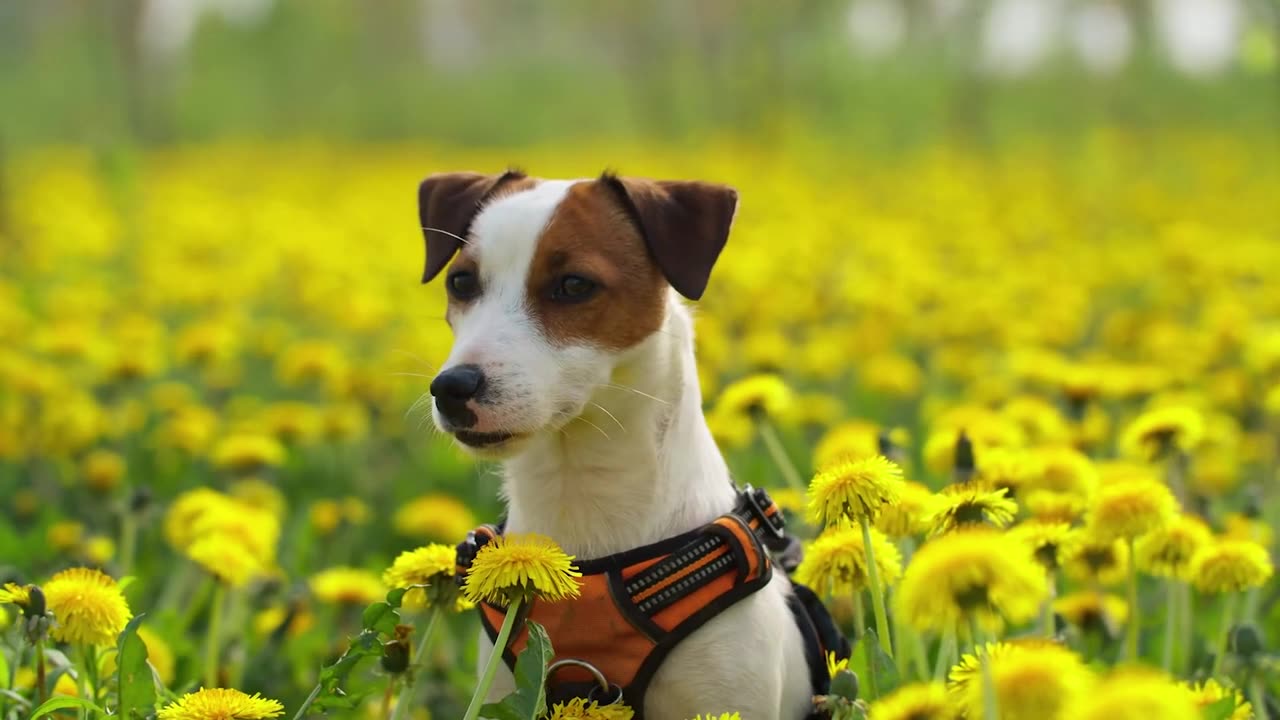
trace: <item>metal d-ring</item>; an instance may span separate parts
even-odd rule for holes
[[[566,658],[553,662],[548,666],[547,675],[549,680],[560,669],[567,666],[572,666],[584,669],[590,673],[596,681],[597,686],[591,690],[591,699],[595,699],[597,690],[607,693],[614,693],[614,697],[607,704],[612,704],[621,700],[622,696],[621,688],[611,684],[605,676],[597,667],[590,663],[582,660],[571,658]]]

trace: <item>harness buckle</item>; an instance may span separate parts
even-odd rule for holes
[[[777,511],[771,516],[766,513],[766,507],[772,506],[773,502],[764,489],[757,489],[747,483],[741,492],[741,496],[745,502],[747,510],[759,520],[760,528],[768,532],[772,540],[780,542],[785,540],[785,521],[781,513]]]

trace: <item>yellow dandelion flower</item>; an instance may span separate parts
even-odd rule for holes
[[[1139,477],[1106,484],[1099,489],[1087,518],[1087,523],[1094,535],[1100,540],[1113,539],[1133,540],[1142,535],[1165,527],[1172,523],[1179,509],[1177,501],[1172,493],[1164,483],[1148,478]]]
[[[580,584],[576,579],[582,575],[570,564],[573,558],[562,551],[550,538],[535,534],[509,534],[498,537],[484,545],[477,554],[465,579],[464,592],[470,601],[506,605],[513,597],[536,595],[544,600],[552,602],[579,596]]]
[[[57,552],[68,553],[77,550],[83,542],[85,528],[83,524],[75,521],[59,521],[50,525],[46,532],[46,540],[50,547]]]
[[[1015,624],[1035,617],[1041,601],[1047,593],[1047,582],[1044,571],[1034,560],[1029,549],[1009,539],[1006,535],[989,529],[975,528],[950,533],[925,543],[911,560],[903,575],[896,598],[904,619],[918,630],[941,631],[954,629],[971,616],[988,629],[1000,629],[1002,619]]]
[[[1039,467],[1035,456],[1025,451],[1005,448],[994,448],[983,453],[978,463],[976,475],[972,481],[988,489],[1007,489],[1009,497],[1013,497],[1019,490],[1044,472]]]
[[[1031,478],[1026,484],[1029,490],[1039,490],[1062,494],[1072,495],[1082,498],[1091,498],[1095,491],[1099,481],[1097,469],[1088,456],[1073,448],[1067,447],[1044,447],[1032,451],[1034,467],[1039,470],[1039,475]]]
[[[81,556],[88,564],[100,566],[105,564],[115,557],[116,547],[114,540],[110,537],[98,535],[88,538],[81,548]]]
[[[1053,403],[1043,398],[1031,395],[1022,395],[1008,400],[1001,409],[1001,414],[1021,427],[1029,443],[1038,444],[1064,441],[1069,435],[1069,426]]]
[[[79,688],[71,673],[62,673],[55,684],[52,694],[58,696],[79,697]],[[16,671],[14,679],[14,687],[21,690],[35,690],[37,679],[35,671],[29,668],[23,667]]]
[[[1225,515],[1223,519],[1224,525],[1223,537],[1226,539],[1249,540],[1267,547],[1272,545],[1274,533],[1270,525],[1263,520],[1240,513],[1232,512]]]
[[[796,581],[831,595],[849,594],[867,587],[868,579],[865,549],[861,529],[850,527],[835,527],[827,530],[806,547],[803,559],[796,571]],[[872,548],[880,582],[887,586],[894,586],[902,574],[902,557],[896,546],[877,530],[871,529]]]
[[[908,537],[922,535],[928,531],[937,500],[933,492],[923,485],[912,481],[907,481],[902,484],[897,503],[883,506],[879,515],[875,521],[875,527],[891,537]]]
[[[58,573],[42,586],[48,608],[54,615],[56,621],[51,633],[54,639],[73,644],[112,645],[133,615],[116,581],[100,571],[86,568],[72,568]]]
[[[230,497],[246,505],[269,513],[277,518],[283,518],[287,508],[287,501],[283,493],[273,484],[264,480],[253,478],[248,478],[233,483],[228,489]]]
[[[340,506],[343,519],[351,525],[362,525],[368,522],[373,513],[366,502],[355,496],[346,496],[340,502]]]
[[[1213,678],[1209,678],[1202,683],[1194,684],[1187,682],[1179,683],[1179,687],[1186,692],[1195,706],[1202,712],[1226,698],[1230,697],[1234,704],[1231,714],[1227,716],[1227,720],[1252,720],[1254,714],[1251,704],[1245,700],[1240,692],[1236,689],[1223,686]]]
[[[387,590],[377,575],[369,571],[351,567],[339,566],[323,570],[313,575],[308,582],[312,594],[321,601],[337,604],[354,605],[365,605],[383,599]]]
[[[1007,497],[1008,489],[987,490],[970,483],[951,485],[935,496],[933,511],[927,521],[933,535],[948,533],[964,527],[988,525],[1001,529],[1010,524],[1017,513],[1017,504]]]
[[[634,716],[634,711],[622,702],[600,706],[595,700],[589,701],[580,698],[576,698],[567,702],[554,704],[546,720],[631,720]]]
[[[870,704],[868,711],[867,720],[959,720],[960,716],[948,695],[944,686],[939,683],[915,683],[902,686],[891,693]]]
[[[716,400],[713,413],[751,417],[762,416],[774,418],[787,416],[795,400],[795,395],[789,386],[777,374],[763,373],[746,377],[725,387]]]
[[[1087,590],[1069,594],[1056,599],[1053,604],[1053,611],[1064,618],[1069,623],[1085,632],[1098,632],[1107,637],[1116,637],[1128,619],[1128,602],[1118,595],[1106,594],[1091,590]]]
[[[304,341],[287,348],[281,354],[276,365],[276,376],[284,385],[292,387],[315,382],[330,388],[336,388],[342,386],[349,372],[346,358],[341,348],[328,343],[317,341]]]
[[[0,589],[0,605],[7,604],[12,604],[24,609],[28,607],[30,603],[30,590],[31,586],[23,586],[13,583],[5,583]]]
[[[865,458],[838,462],[817,473],[810,484],[808,514],[810,520],[816,524],[832,525],[864,519],[874,520],[885,506],[898,502],[903,484],[901,467],[880,455]]]
[[[837,674],[844,670],[848,670],[850,658],[843,658],[837,659],[835,652],[828,652],[826,656],[826,665],[829,677],[834,679]]]
[[[81,464],[81,473],[87,487],[98,492],[108,492],[117,487],[125,472],[125,461],[119,454],[105,450],[98,450],[87,455]]]
[[[821,469],[838,461],[857,459],[879,455],[879,426],[867,420],[850,420],[832,428],[821,437],[815,448],[813,458],[814,467]]]
[[[342,509],[338,501],[331,499],[319,499],[312,503],[308,514],[311,525],[320,535],[325,536],[332,534],[341,525],[343,518]]]
[[[1120,439],[1120,446],[1125,455],[1145,460],[1155,460],[1174,450],[1185,453],[1196,448],[1204,434],[1204,421],[1202,415],[1193,408],[1181,406],[1171,406],[1154,409],[1142,414],[1124,429]]]
[[[1199,517],[1191,514],[1184,513],[1176,516],[1171,524],[1138,538],[1134,547],[1134,561],[1142,572],[1155,576],[1186,579],[1193,555],[1212,540],[1212,533]]]
[[[306,403],[291,401],[283,401],[267,405],[261,412],[259,419],[264,429],[282,443],[289,445],[305,444],[318,437],[322,429],[322,418],[318,409]]]
[[[1062,557],[1076,540],[1077,534],[1068,523],[1033,519],[1013,527],[1009,532],[1009,536],[1026,544],[1031,550],[1036,560],[1049,571],[1059,568]]]
[[[265,720],[283,715],[284,707],[276,700],[264,698],[256,693],[251,696],[238,690],[217,688],[207,689],[202,688],[196,692],[187,694],[160,709],[157,714],[158,720]]]
[[[477,526],[477,520],[468,506],[452,496],[441,494],[427,494],[404,503],[394,514],[392,524],[398,534],[415,539],[456,543]]]
[[[277,605],[266,608],[255,615],[253,619],[253,629],[259,636],[267,636],[277,633],[282,633],[291,638],[300,636],[305,633],[315,625],[315,617],[310,608],[298,603],[289,606]]]
[[[1033,518],[1047,522],[1060,522],[1070,524],[1083,517],[1088,508],[1088,500],[1084,497],[1078,495],[1041,490],[1036,490],[1022,494],[1019,499],[1027,509]]]
[[[751,443],[755,435],[755,426],[750,418],[744,415],[713,411],[707,414],[708,427],[717,445],[722,448],[741,449],[748,447]]]
[[[413,588],[403,597],[403,605],[413,609],[425,608],[442,601],[453,602],[457,593],[457,586],[454,580],[456,551],[454,547],[441,544],[433,544],[401,553],[383,574],[383,582],[391,588]]]
[[[1068,578],[1083,582],[1092,582],[1108,586],[1123,582],[1127,577],[1130,559],[1128,544],[1119,540],[1100,540],[1091,533],[1082,531],[1078,537],[1078,541],[1066,552],[1062,554],[1062,563]]]
[[[202,535],[185,548],[186,555],[223,583],[231,587],[240,588],[245,586],[251,581],[265,574],[267,569],[258,557],[237,538],[216,532]]]
[[[1094,677],[1079,656],[1063,646],[1048,642],[1032,643],[1005,644],[1006,651],[990,653],[984,662],[989,662],[995,695],[1001,718],[1009,720],[1053,720],[1067,717],[1065,710],[1082,693],[1087,692],[1094,682]],[[953,671],[951,677],[953,695],[968,718],[982,717],[985,696],[983,682],[975,676],[981,673],[978,657],[966,655],[962,664],[973,668],[972,673]]]
[[[1125,668],[1113,672],[1090,692],[1078,696],[1068,716],[1075,720],[1151,720],[1156,717],[1162,720],[1200,720],[1200,712],[1191,698],[1167,677],[1145,668]]]
[[[249,472],[268,467],[275,467],[284,463],[286,452],[284,446],[277,440],[267,435],[245,434],[236,434],[223,439],[214,446],[212,453],[212,461],[216,467],[239,472]]]
[[[700,714],[690,720],[741,720],[740,714],[737,712],[717,714],[716,713]]]
[[[1190,562],[1188,576],[1195,587],[1201,591],[1213,593],[1236,592],[1263,585],[1273,574],[1273,565],[1267,549],[1255,542],[1236,540],[1218,540],[1203,547],[1195,553]]]

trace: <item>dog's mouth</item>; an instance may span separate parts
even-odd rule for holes
[[[454,431],[454,436],[458,441],[471,448],[493,448],[520,436],[511,432],[476,432],[464,430]]]

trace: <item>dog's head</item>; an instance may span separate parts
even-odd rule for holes
[[[447,319],[456,337],[451,354],[431,384],[435,423],[472,451],[495,457],[514,453],[525,439],[544,432],[554,432],[582,413],[595,390],[608,382],[620,358],[663,327],[671,288],[692,300],[701,297],[715,262],[727,240],[738,197],[732,188],[699,182],[666,182],[604,175],[597,180],[555,181],[534,179],[515,171],[499,175],[456,173],[429,176],[419,187],[419,212],[426,243],[425,283],[442,274],[448,298]]]

